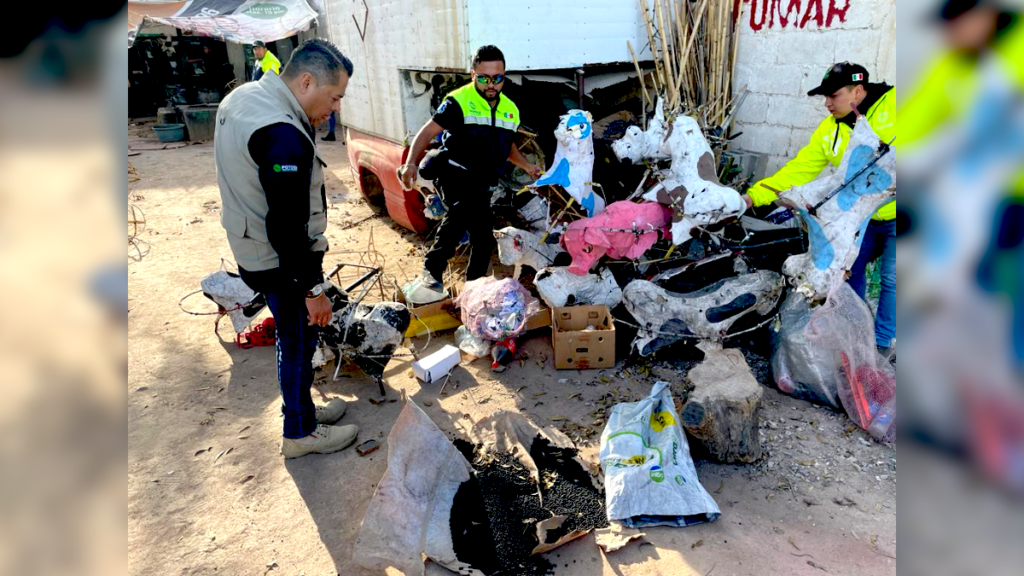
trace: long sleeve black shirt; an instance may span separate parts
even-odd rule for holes
[[[294,126],[280,122],[255,131],[248,143],[249,153],[258,166],[260,183],[266,195],[269,209],[266,218],[266,228],[269,242],[278,255],[280,263],[278,268],[255,272],[239,269],[243,279],[255,292],[302,293],[323,281],[322,269],[324,253],[311,251],[312,243],[308,234],[308,224],[310,216],[310,190],[313,162],[317,161],[311,141]],[[320,200],[326,213],[326,190],[321,186]]]

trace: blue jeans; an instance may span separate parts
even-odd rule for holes
[[[329,133],[333,133],[335,132],[336,124],[336,113],[332,112],[329,118]]]
[[[276,324],[277,371],[282,399],[282,412],[284,416],[283,437],[293,439],[302,438],[314,432],[317,425],[314,406],[311,395],[313,377],[311,361],[318,341],[318,327],[308,325],[308,315],[304,294],[287,294],[269,293],[266,298]]]
[[[866,229],[859,254],[852,268],[849,284],[861,298],[865,298],[867,280],[865,266],[880,255],[880,280],[881,286],[880,297],[875,324],[876,346],[889,347],[892,339],[896,337],[896,219],[885,221],[871,220]]]

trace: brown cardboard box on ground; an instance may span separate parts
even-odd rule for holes
[[[550,309],[543,305],[538,312],[530,316],[526,323],[523,332],[529,332],[538,329],[552,326],[552,314]]]
[[[615,326],[607,305],[597,306],[578,306],[554,308],[552,312],[552,336],[556,369],[578,369],[607,368],[615,366]],[[593,326],[596,330],[585,330],[589,326]]]

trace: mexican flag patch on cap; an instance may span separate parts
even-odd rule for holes
[[[864,77],[863,73],[854,73],[856,74],[852,74],[852,81],[863,81]]]

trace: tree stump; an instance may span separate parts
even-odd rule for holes
[[[758,460],[762,454],[758,420],[763,392],[761,385],[755,379],[741,352],[735,349],[705,349],[706,359],[687,374],[695,388],[684,406],[681,416],[684,428],[691,437],[697,440],[710,457],[725,463],[749,463]]]

